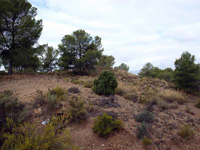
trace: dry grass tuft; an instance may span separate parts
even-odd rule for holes
[[[185,96],[184,93],[183,93],[179,91],[167,90],[165,90],[159,93],[160,98],[170,103],[174,102],[178,102],[179,104],[183,104],[187,101]]]

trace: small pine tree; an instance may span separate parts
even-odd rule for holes
[[[178,89],[182,89],[189,92],[196,90],[197,90],[199,82],[200,70],[200,66],[199,64],[195,64],[195,56],[190,54],[189,52],[184,52],[181,56],[181,58],[177,59],[175,62],[175,70],[174,74],[175,80],[175,84]]]
[[[113,73],[110,71],[106,71],[102,72],[98,79],[95,79],[93,85],[94,83],[93,90],[94,92],[99,95],[108,95],[113,94],[115,93],[115,89],[116,89],[118,85],[117,80]]]

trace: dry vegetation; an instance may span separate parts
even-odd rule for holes
[[[68,149],[78,149],[78,147],[84,150],[115,150],[128,149],[132,150],[136,149],[141,150],[145,149],[172,150],[182,149],[183,150],[195,150],[200,149],[200,121],[199,117],[200,113],[200,105],[199,98],[173,89],[173,85],[161,80],[148,78],[142,78],[124,71],[115,70],[115,75],[118,81],[118,87],[114,96],[98,96],[92,92],[92,82],[98,76],[76,76],[61,72],[54,73],[47,75],[14,75],[11,77],[3,76],[0,85],[0,92],[7,90],[13,91],[13,93],[23,105],[27,105],[32,114],[27,120],[33,124],[35,129],[34,136],[44,141],[48,141],[44,137],[51,128],[51,135],[46,136],[51,139],[50,144],[57,143],[61,145],[56,148],[61,149],[68,147]],[[112,125],[112,121],[121,120],[116,125],[121,124],[115,128],[121,130],[113,130],[111,127],[105,130],[101,128],[102,126],[101,122],[105,119]],[[62,117],[62,121],[53,125],[52,121],[55,116],[57,118]],[[42,126],[41,122],[50,119],[50,123]],[[16,134],[25,135],[25,131],[21,131]],[[9,148],[9,142],[3,148]],[[19,141],[14,136],[14,142]],[[27,134],[32,134],[32,129]],[[105,138],[99,135],[107,136]],[[100,117],[104,114],[104,118]],[[38,144],[36,140],[34,144]],[[99,121],[96,120],[99,116]],[[26,139],[25,136],[21,139]]]

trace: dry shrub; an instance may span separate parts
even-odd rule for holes
[[[180,104],[184,104],[186,101],[186,99],[184,93],[183,93],[179,91],[167,90],[165,90],[159,93],[160,98],[161,98],[166,101],[170,103],[177,102]]]
[[[192,138],[193,134],[194,136],[194,131],[192,129],[190,125],[184,125],[181,129],[178,134],[183,138],[186,139]]]

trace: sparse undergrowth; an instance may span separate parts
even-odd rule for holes
[[[190,125],[184,125],[181,129],[178,134],[183,138],[186,139],[192,138],[194,134],[194,132]]]
[[[122,126],[122,121],[117,119],[115,119],[111,116],[106,114],[105,112],[102,116],[99,116],[97,120],[96,119],[93,127],[93,131],[99,135],[103,137],[107,137],[110,134],[115,130],[119,130]]]
[[[87,119],[87,110],[85,104],[85,102],[84,101],[79,98],[81,97],[76,98],[78,97],[71,97],[71,100],[70,98],[69,103],[71,107],[68,112],[68,117],[69,121],[74,122],[79,122],[83,121]]]
[[[135,116],[135,120],[138,122],[142,122],[151,123],[153,122],[154,116],[152,112],[145,110],[144,111]]]
[[[1,150],[17,150],[28,149],[26,150],[32,149],[34,150],[39,149],[43,150],[41,149],[55,150],[53,149],[62,150],[78,150],[78,148],[74,145],[72,143],[68,130],[65,130],[63,135],[61,136],[57,136],[61,129],[60,126],[64,121],[63,119],[59,118],[53,118],[50,123],[47,124],[42,131],[39,132],[35,131],[35,127],[34,124],[27,123],[17,126],[11,121],[7,122],[8,125],[13,127],[12,131],[4,133],[3,136],[5,140],[1,148]]]
[[[170,103],[175,102],[180,103],[178,104],[183,104],[187,101],[184,94],[183,93],[179,91],[167,90],[162,90],[164,91],[160,92],[159,97],[160,95],[160,98]]]

